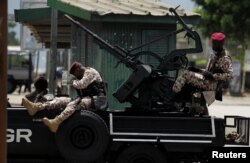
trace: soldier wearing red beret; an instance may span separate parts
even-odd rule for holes
[[[76,90],[78,94],[78,98],[77,98],[73,100],[71,98],[67,97],[57,97],[50,101],[43,103],[33,103],[27,99],[23,97],[23,104],[27,109],[28,113],[32,116],[36,114],[38,111],[46,109],[50,110],[53,109],[65,108],[64,111],[53,119],[43,118],[43,123],[49,127],[49,128],[52,132],[56,132],[61,123],[72,115],[75,111],[77,106],[81,106],[81,108],[95,111],[93,110],[98,109],[93,107],[93,103],[92,98],[94,96],[106,95],[105,91],[103,81],[98,71],[93,68],[89,67],[86,67],[82,66],[82,64],[78,62],[74,62],[71,66],[69,72],[77,78],[71,82],[72,85]]]
[[[233,74],[232,63],[231,58],[228,53],[224,48],[225,35],[220,32],[216,32],[211,35],[212,45],[212,47],[214,54],[210,59],[207,65],[207,69],[199,69],[194,67],[190,67],[186,70],[183,71],[178,77],[174,84],[172,89],[173,91],[169,99],[173,99],[176,93],[180,92],[183,87],[186,83],[198,88],[200,88],[207,91],[215,91],[217,88],[219,82],[228,81],[229,81],[233,78]]]

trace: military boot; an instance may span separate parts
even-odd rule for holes
[[[43,108],[42,103],[33,103],[26,98],[23,98],[22,100],[22,104],[26,109],[27,107],[27,110],[30,116],[34,116],[37,112],[44,109],[44,106]]]
[[[43,121],[44,124],[48,127],[49,127],[50,131],[54,133],[56,133],[59,127],[62,122],[58,117],[56,117],[53,119],[49,119],[46,117],[44,117],[42,121]]]

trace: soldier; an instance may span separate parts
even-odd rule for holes
[[[229,81],[233,78],[233,74],[232,63],[231,58],[228,53],[224,48],[224,44],[225,36],[224,34],[220,32],[216,32],[211,35],[212,44],[212,48],[214,52],[215,55],[214,55],[210,58],[206,69],[200,69],[193,67],[189,67],[189,69],[188,70],[184,70],[178,77],[173,86],[173,92],[170,96],[170,100],[171,98],[172,100],[176,93],[180,92],[182,88],[186,83],[201,89],[208,91],[214,91],[218,90],[218,86],[223,82]],[[220,99],[222,99],[222,95],[221,93],[221,97],[216,96]]]
[[[72,80],[72,86],[77,90],[78,94],[79,97],[73,100],[71,98],[67,97],[56,97],[54,100],[43,103],[33,103],[28,100],[25,98],[23,98],[23,104],[27,109],[28,113],[32,116],[36,114],[38,111],[46,109],[51,110],[49,109],[54,109],[65,108],[64,111],[53,119],[49,119],[45,117],[43,119],[43,123],[47,126],[48,126],[51,131],[55,133],[61,123],[72,115],[75,111],[77,106],[79,105],[84,109],[94,109],[92,103],[92,98],[90,97],[94,96],[105,95],[105,92],[103,82],[101,77],[99,73],[94,68],[82,66],[79,62],[74,62],[71,66],[70,70],[70,74],[74,75],[76,78],[76,80]]]
[[[35,88],[35,91],[34,91],[29,94],[28,94],[25,96],[29,101],[37,103],[35,102],[44,102],[45,99],[42,97],[48,93],[47,87],[48,89],[48,84],[47,80],[43,77],[39,77],[35,82],[34,84]]]

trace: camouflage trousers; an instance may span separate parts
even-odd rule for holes
[[[67,97],[57,97],[51,101],[46,102],[42,104],[42,106],[44,109],[51,110],[56,109],[65,108],[61,113],[61,114],[57,116],[58,120],[63,121],[70,117],[75,111],[78,104],[79,105],[85,109],[91,109],[91,98],[89,97],[85,97],[81,99],[77,99],[73,100],[71,98]],[[79,101],[80,100],[82,101]]]
[[[215,90],[217,85],[217,81],[211,80],[205,80],[203,75],[199,73],[193,72],[188,70],[184,70],[178,77],[175,82],[172,89],[176,93],[180,92],[182,88],[186,83],[198,88],[203,89],[207,91],[213,91]]]

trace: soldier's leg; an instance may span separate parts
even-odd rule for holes
[[[178,77],[175,82],[172,89],[174,89],[172,90],[176,93],[180,92],[183,87],[185,84],[186,83],[193,77],[195,76],[195,73],[191,71],[185,70],[178,76]]]
[[[32,116],[34,115],[39,111],[45,109],[50,109],[65,108],[70,101],[71,101],[71,98],[67,97],[62,97],[58,98],[55,98],[54,100],[43,103],[34,103],[30,102],[27,98],[23,98],[22,102],[23,106],[27,108],[28,113]]]
[[[57,116],[53,119],[43,118],[43,123],[47,126],[49,127],[50,131],[55,133],[58,129],[58,128],[62,122],[68,118],[75,112],[76,108],[76,106],[79,102],[78,98],[77,100],[72,101],[69,103],[67,105],[63,112],[61,112],[61,114]]]
[[[90,110],[94,111],[95,108],[91,107],[92,105],[91,106],[92,102],[92,101],[90,97],[85,97],[81,99],[81,101],[80,105],[82,109]]]
[[[56,98],[51,101],[50,101],[43,103],[42,104],[42,105],[44,108],[49,110],[52,109],[65,108],[72,100],[71,98],[67,97],[56,97]]]

